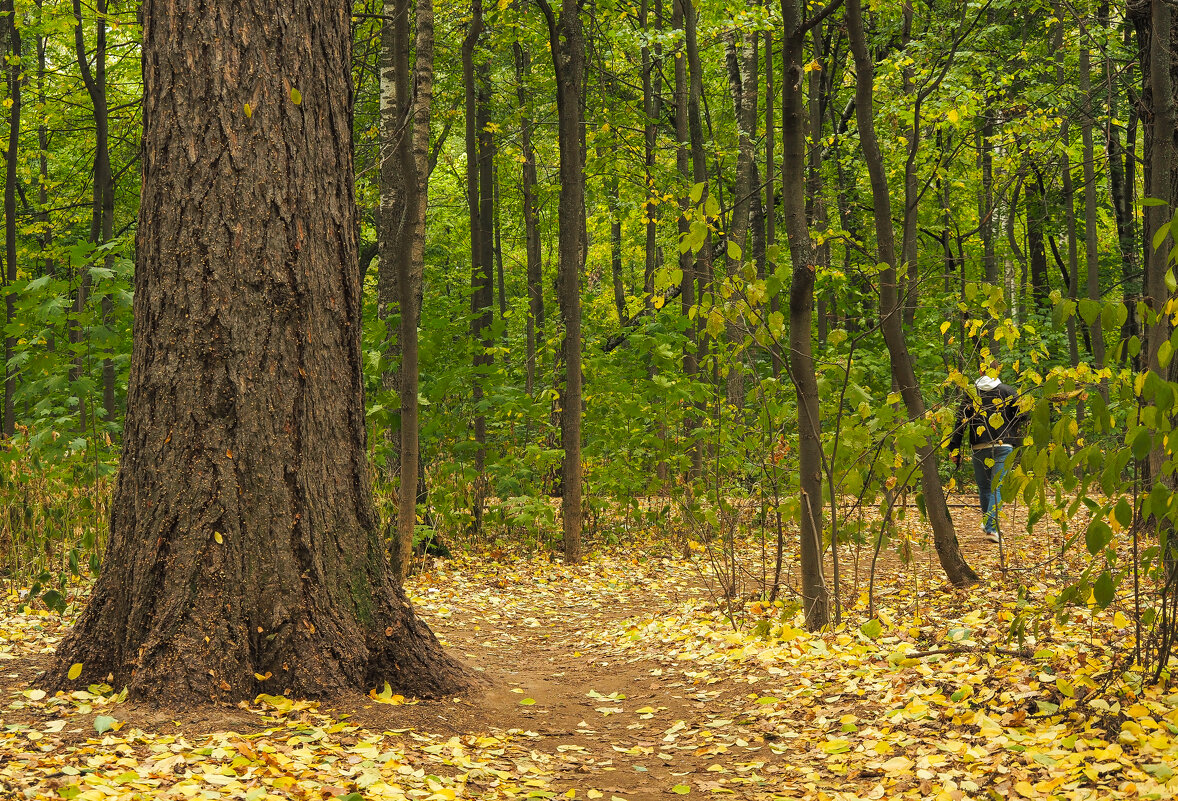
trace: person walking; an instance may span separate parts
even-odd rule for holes
[[[967,430],[972,455],[973,467],[983,519],[983,532],[987,540],[996,543],[1000,541],[998,514],[1001,503],[1001,483],[1007,461],[1016,446],[1023,444],[1020,432],[1025,416],[1018,406],[1018,391],[998,379],[1001,363],[994,361],[982,366],[981,374],[975,381],[977,399],[968,394],[959,407],[956,423],[949,445],[951,460],[955,466],[960,466],[962,445]]]

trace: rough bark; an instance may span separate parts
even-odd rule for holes
[[[882,158],[875,132],[873,109],[873,87],[874,65],[867,50],[860,0],[847,0],[847,27],[856,69],[856,114],[865,162],[870,176],[879,263],[884,266],[879,277],[881,326],[888,351],[893,375],[910,418],[921,418],[926,411],[911,357],[908,351],[901,322],[895,247],[891,213],[891,201]],[[979,580],[962,556],[937,469],[937,456],[934,443],[930,442],[917,449],[922,465],[922,486],[926,510],[933,533],[935,550],[949,581],[956,586],[967,586]]]
[[[462,672],[412,610],[389,570],[372,501],[366,450],[360,341],[361,311],[352,154],[349,3],[282,4],[266,10],[235,0],[147,0],[143,6],[143,182],[136,248],[133,348],[121,470],[112,502],[110,543],[89,605],[57,654],[46,685],[60,689],[104,680],[154,702],[240,701],[262,692],[316,697],[389,683],[408,695],[441,696],[463,687]],[[77,681],[66,676],[73,663],[83,665]]]

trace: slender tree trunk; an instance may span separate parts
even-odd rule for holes
[[[113,233],[113,184],[109,151],[109,117],[106,93],[106,24],[107,0],[98,0],[96,11],[97,34],[92,72],[84,43],[80,0],[74,0],[73,7],[75,18],[75,50],[82,78],[92,103],[95,126],[96,145],[94,166],[93,202],[89,242],[95,246],[109,240]],[[102,375],[103,404],[105,411],[105,418],[109,423],[116,418],[114,375],[113,362],[108,354],[103,358]],[[83,311],[91,286],[90,270],[84,271],[78,299],[78,312]],[[100,313],[104,325],[108,324],[111,311],[110,294],[103,293],[100,303]],[[86,410],[82,405],[82,428],[86,429]],[[109,268],[109,256],[105,260]]]
[[[674,59],[675,93],[676,161],[678,170],[685,183],[690,184],[692,178],[689,145],[690,137],[687,62],[682,53],[676,53]],[[689,249],[681,249],[679,259],[681,278],[681,302],[684,317],[688,319],[696,303],[694,257]],[[687,414],[684,422],[689,454],[688,481],[698,478],[702,469],[702,447],[696,433],[700,423],[695,404]],[[693,383],[699,370],[699,340],[689,334],[684,345],[683,371],[686,380]],[[679,236],[681,241],[689,234],[691,201],[686,192],[681,200],[682,206],[678,221]],[[673,0],[673,25],[676,30],[685,30],[684,0]]]
[[[918,201],[920,192],[916,163],[921,141],[922,125],[922,100],[913,83],[913,66],[906,66],[903,71],[904,94],[912,110],[913,120],[908,135],[907,156],[904,169],[904,205],[902,221],[901,260],[905,266],[906,277],[903,295],[903,323],[906,330],[913,330],[919,290],[919,270],[917,248]],[[903,15],[903,39],[905,49],[910,41],[914,15],[912,1],[904,0]]]
[[[624,326],[628,318],[626,312],[626,298],[622,260],[622,229],[620,203],[620,181],[615,171],[606,179],[610,216],[610,251],[611,279],[615,308],[620,326]]]
[[[380,135],[378,144],[380,188],[378,222],[378,250],[379,260],[377,277],[378,317],[384,324],[382,387],[386,391],[400,395],[403,357],[399,328],[390,324],[400,313],[400,286],[401,263],[407,258],[407,199],[409,175],[403,169],[410,134],[407,130],[409,93],[409,25],[408,0],[384,0],[380,39]],[[397,428],[388,427],[382,434],[388,452],[383,467],[385,482],[397,481],[403,460],[401,451],[403,414],[399,411]],[[397,540],[399,528],[394,522],[389,529],[395,571],[402,577],[407,575],[411,545],[407,548]]]
[[[501,188],[498,176],[498,165],[496,162],[493,167],[494,203],[493,221],[494,233],[494,253],[499,304],[500,321],[503,327],[503,340],[506,344],[508,338],[507,323],[507,298],[504,269],[501,230],[500,197]]]
[[[483,382],[490,363],[485,330],[490,324],[491,288],[486,276],[492,268],[490,263],[484,263],[484,247],[482,243],[482,217],[480,205],[479,110],[484,107],[476,102],[476,82],[474,62],[474,50],[484,26],[481,0],[472,0],[472,18],[462,45],[461,54],[464,84],[465,113],[466,183],[471,246],[471,300],[472,306],[471,337],[473,352],[473,371],[472,404],[474,408],[475,468],[476,474],[472,507],[472,529],[476,536],[481,535],[483,506],[485,496],[486,420],[481,408],[484,395]]]
[[[584,172],[582,87],[585,65],[585,45],[577,0],[563,0],[559,21],[546,0],[538,0],[548,23],[557,89],[558,125],[560,155],[559,258],[558,294],[564,330],[564,381],[560,398],[563,457],[561,475],[564,552],[566,563],[579,563],[581,559],[582,488],[581,483],[581,419],[582,397],[580,280],[584,257]]]
[[[109,118],[106,96],[105,60],[106,50],[106,0],[99,0],[96,7],[97,31],[94,67],[92,72],[84,41],[82,10],[80,0],[73,0],[73,10],[75,19],[74,34],[75,54],[82,79],[92,103],[95,123],[96,148],[95,153],[91,225],[89,241],[92,245],[100,244],[111,229],[111,222],[103,221],[108,206],[113,213],[113,189],[109,156]],[[107,418],[112,420],[115,413],[113,399],[113,366],[109,359],[104,359],[102,378],[104,402],[107,406]],[[76,297],[75,314],[84,312],[92,287],[91,270],[83,268]],[[87,398],[79,398],[79,418],[81,430],[86,432],[89,427]],[[85,366],[80,351],[76,356],[71,378],[76,379],[82,376]],[[99,308],[105,323],[110,313],[109,296],[104,296]],[[81,331],[76,331],[75,341],[80,341]]]
[[[530,398],[534,393],[537,364],[537,342],[543,339],[544,318],[541,249],[537,221],[536,198],[535,194],[537,181],[535,156],[532,144],[532,123],[526,83],[530,70],[530,55],[517,40],[513,45],[517,80],[517,96],[520,112],[521,154],[523,159],[521,179],[525,233],[526,266],[529,307],[527,322],[527,366],[526,391]]]
[[[657,45],[654,58],[645,39],[641,49],[644,123],[643,127],[644,141],[644,189],[643,214],[645,229],[643,292],[644,305],[650,309],[654,300],[656,274],[661,265],[662,253],[658,243],[658,231],[659,209],[655,192],[655,172],[658,123],[662,113],[660,96],[655,87],[655,77],[662,68],[661,45]],[[656,473],[660,492],[666,488],[669,477],[668,463],[661,457],[656,464]],[[649,12],[649,0],[641,0],[639,10],[639,25],[644,32],[650,31]],[[668,434],[664,416],[658,415],[656,425],[660,446],[665,453]],[[663,26],[661,1],[656,1],[655,15],[658,30]],[[658,369],[653,363],[648,368],[648,378],[653,378]]]
[[[1065,117],[1060,128],[1060,139],[1062,146],[1060,157],[1060,167],[1066,231],[1068,242],[1068,275],[1067,288],[1068,298],[1074,304],[1078,298],[1078,250],[1074,184],[1068,149],[1070,142],[1070,132],[1069,119]],[[1064,13],[1061,3],[1057,0],[1053,5],[1054,13],[1057,20],[1054,47],[1056,54],[1056,81],[1062,86],[1066,84],[1064,37]],[[1075,314],[1067,318],[1067,332],[1069,352],[1069,362],[1074,368],[1079,362],[1079,354]]]
[[[1087,44],[1081,43],[1079,55],[1080,90],[1084,107],[1081,117],[1081,128],[1084,156],[1085,243],[1087,274],[1087,293],[1090,300],[1101,301],[1099,275],[1100,271],[1097,234],[1096,183],[1093,132],[1093,106],[1090,88],[1090,57]],[[1101,320],[1099,315],[1091,324],[1090,333],[1094,362],[1097,369],[1105,365],[1105,347]]]
[[[701,108],[703,93],[703,72],[699,54],[697,38],[697,12],[690,0],[675,0],[682,9],[687,66],[689,73],[687,101],[687,118],[691,155],[692,179],[697,186],[702,186],[701,204],[706,205],[709,194],[706,154],[704,147]],[[702,246],[695,255],[693,265],[696,284],[696,303],[702,303],[705,295],[710,289],[713,273],[710,229],[705,234]],[[697,313],[695,334],[697,359],[702,360],[707,348],[707,337],[704,323],[705,315]],[[692,452],[692,476],[699,476],[702,472],[703,446],[698,439]],[[701,419],[707,414],[706,404],[701,401],[696,404],[697,417]]]
[[[49,146],[48,131],[44,115],[38,115],[38,126],[37,130],[39,158],[38,207],[37,219],[41,226],[41,246],[44,263],[44,275],[56,277],[56,264],[52,256],[53,234],[48,209],[48,150]],[[46,108],[46,37],[38,33],[36,38],[37,54],[37,100],[39,107]],[[51,326],[47,339],[47,349],[51,352],[56,351],[56,337]],[[39,12],[42,8],[42,0],[37,0]]]
[[[806,218],[810,226],[825,231],[828,227],[828,216],[822,170],[823,148],[817,144],[821,139],[824,114],[826,106],[829,102],[833,84],[831,73],[833,66],[828,59],[824,44],[823,27],[820,23],[811,30],[814,56],[821,66],[809,72],[807,104],[808,108],[810,137],[814,144],[808,148],[806,179]],[[828,320],[835,306],[833,293],[816,297],[817,317],[817,341],[820,349],[825,347],[829,331]],[[824,241],[814,247],[814,259],[818,269],[828,268],[830,260],[830,246]]]
[[[655,179],[654,174],[657,138],[657,122],[661,114],[658,95],[654,91],[654,71],[662,65],[655,65],[650,49],[644,38],[641,50],[644,126],[644,195],[643,216],[645,220],[645,251],[643,292],[646,304],[651,303],[655,289],[655,275],[659,266],[658,251],[658,208],[654,195]],[[649,0],[640,0],[639,23],[644,32],[649,30]]]
[[[994,120],[993,112],[988,103],[983,114],[979,142],[982,177],[981,232],[983,243],[983,272],[986,283],[996,287],[1000,282],[994,235],[997,210],[994,204],[993,181],[993,152]]]
[[[1119,131],[1114,121],[1118,118],[1120,86],[1129,84],[1129,78],[1119,75],[1119,70],[1107,50],[1104,61],[1108,94],[1106,129],[1106,150],[1108,159],[1110,187],[1117,226],[1121,265],[1122,294],[1126,315],[1121,334],[1124,341],[1141,334],[1137,314],[1137,305],[1141,298],[1142,286],[1138,245],[1136,238],[1137,217],[1135,208],[1137,123],[1139,115],[1139,105],[1130,101],[1125,145],[1121,144]],[[1098,17],[1107,28],[1109,20],[1108,4],[1102,2],[1098,8]],[[1125,49],[1130,50],[1132,33],[1129,25],[1125,25],[1123,34]]]
[[[817,380],[812,354],[812,316],[816,265],[805,212],[806,118],[803,95],[804,33],[800,28],[800,11],[797,0],[782,0],[783,33],[782,162],[784,221],[793,267],[789,306],[790,376],[795,386],[798,408],[800,504],[800,543],[803,610],[809,630],[818,630],[829,623],[829,600],[823,572],[822,546],[823,524],[821,424]]]
[[[483,334],[483,347],[488,350],[495,345],[489,329],[494,321],[495,268],[496,256],[494,223],[495,213],[495,149],[494,130],[491,124],[492,100],[492,90],[489,59],[481,61],[477,68],[477,105],[479,188],[479,243],[481,250],[480,262],[482,269],[482,299],[480,307],[483,311],[484,321],[481,327]],[[490,365],[492,357],[488,354],[485,361]]]
[[[1143,99],[1147,110],[1146,125],[1146,176],[1145,196],[1166,201],[1166,205],[1145,206],[1144,246],[1146,251],[1145,266],[1145,301],[1148,311],[1145,365],[1165,378],[1169,373],[1160,365],[1158,354],[1161,344],[1170,338],[1169,316],[1164,310],[1170,295],[1164,280],[1169,267],[1169,252],[1175,242],[1172,231],[1157,248],[1153,246],[1154,235],[1170,220],[1173,205],[1178,199],[1174,189],[1177,155],[1172,136],[1177,120],[1174,95],[1172,42],[1173,11],[1165,0],[1150,0],[1144,20],[1136,20],[1139,40],[1147,55],[1143,70],[1147,93]],[[1160,476],[1165,451],[1159,441],[1150,456],[1150,476]]]
[[[15,292],[12,288],[16,278],[16,175],[18,167],[19,140],[22,109],[20,63],[22,45],[12,0],[7,0],[0,7],[4,14],[3,24],[7,27],[7,38],[11,54],[8,64],[7,74],[9,94],[9,136],[7,148],[4,192],[6,287],[5,296],[6,324],[12,324],[15,319]],[[2,434],[10,438],[15,432],[15,396],[17,385],[16,371],[7,366],[15,353],[16,337],[10,334],[5,337],[4,358],[4,385],[2,419]]]
[[[45,684],[56,690],[104,681],[129,688],[133,697],[159,702],[237,702],[264,693],[319,697],[391,684],[406,695],[446,696],[468,682],[413,610],[388,569],[369,484],[363,400],[360,276],[357,259],[351,120],[351,5],[337,0],[316,4],[282,2],[272,10],[240,5],[217,14],[196,0],[147,0],[143,6],[144,123],[142,200],[137,232],[133,347],[123,451],[111,512],[111,538],[89,605],[60,647]],[[242,80],[224,80],[218,65],[235,64]]]
[[[394,294],[382,298],[386,319],[393,308],[399,309],[397,338],[399,365],[385,374],[395,376],[395,388],[399,395],[400,425],[396,462],[390,465],[399,477],[398,513],[390,550],[393,575],[402,582],[410,571],[421,479],[418,410],[418,330],[420,290],[424,261],[424,229],[428,187],[429,125],[432,99],[434,35],[432,0],[417,0],[415,65],[411,73],[409,63],[409,6],[407,0],[397,0],[384,24],[382,48],[389,51],[382,75],[382,89],[391,90],[382,110],[382,125],[389,123],[381,164],[382,185],[394,190],[382,196],[381,289]]]
[[[776,125],[774,111],[776,66],[774,55],[774,32],[770,30],[764,32],[765,42],[766,79],[765,137],[765,209],[766,241],[767,248],[772,248],[777,241],[776,228],[777,204],[775,150]],[[771,364],[774,377],[779,377],[784,366],[780,348],[775,346],[771,350]],[[780,313],[780,294],[774,294],[770,302],[770,312]]]
[[[876,137],[873,112],[874,65],[867,50],[860,0],[847,0],[847,27],[856,69],[856,113],[864,157],[869,172],[873,201],[879,263],[884,266],[880,274],[880,308],[881,326],[891,362],[892,372],[910,418],[922,418],[925,413],[925,405],[906,344],[901,322],[890,198],[883,162]],[[949,581],[956,586],[967,586],[979,580],[962,556],[937,469],[936,443],[928,442],[916,451],[922,463],[922,486],[926,510],[933,532],[935,549]]]
[[[1028,251],[1030,266],[1032,297],[1036,310],[1043,314],[1050,310],[1050,290],[1047,266],[1047,256],[1044,237],[1047,223],[1046,192],[1042,175],[1037,165],[1032,164],[1033,178],[1025,193],[1026,204]]]

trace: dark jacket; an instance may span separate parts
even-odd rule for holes
[[[980,405],[968,396],[964,399],[958,411],[957,420],[949,445],[950,453],[959,452],[966,431],[968,431],[970,446],[975,449],[998,445],[1010,445],[1016,447],[1022,444],[1021,432],[1025,415],[1018,409],[1018,392],[1002,382],[991,388],[979,389]]]

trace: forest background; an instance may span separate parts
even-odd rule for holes
[[[764,593],[775,601],[800,549],[800,607],[814,628],[843,615],[839,547],[906,548],[896,526],[905,514],[925,516],[948,581],[964,586],[977,578],[960,553],[945,494],[960,482],[936,455],[982,357],[992,353],[1024,393],[1031,435],[1007,481],[1008,496],[1028,506],[1028,529],[1047,515],[1092,561],[1058,602],[1134,599],[1135,645],[1160,672],[1175,634],[1175,594],[1164,568],[1173,503],[1170,417],[1178,392],[1170,379],[1174,141],[1151,132],[1174,129],[1173,27],[1165,3],[950,1],[739,5],[653,0],[564,4],[388,2],[355,4],[353,82],[368,434],[379,505],[400,573],[410,569],[412,542],[438,537],[451,548],[500,542],[561,548],[572,562],[590,545],[646,532],[715,544],[724,594],[744,593],[734,543],[753,534],[777,553]],[[5,58],[3,287],[5,340],[0,487],[2,569],[50,607],[64,609],[68,580],[98,573],[119,446],[129,359],[141,124],[140,31],[134,3],[0,2]],[[400,476],[418,488],[398,516]]]

